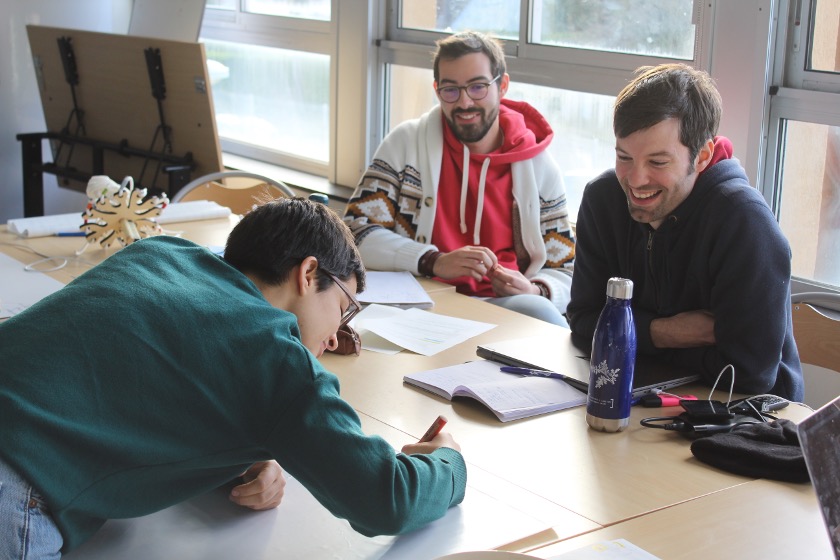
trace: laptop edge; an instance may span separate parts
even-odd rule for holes
[[[587,392],[589,377],[589,357],[582,351],[573,345],[570,336],[535,337],[509,340],[479,345],[476,350],[477,356],[506,365],[553,371],[566,375],[570,378],[567,382],[581,391]],[[641,358],[637,358],[637,366],[634,373],[633,397],[638,397],[658,391],[663,391],[699,380],[700,374],[689,374],[675,375],[672,369],[661,364]]]

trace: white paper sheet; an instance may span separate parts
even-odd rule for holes
[[[49,236],[64,232],[79,232],[79,226],[83,223],[81,212],[74,213],[15,219],[7,220],[7,227],[10,232],[25,238],[29,238]],[[162,224],[228,217],[231,213],[230,209],[211,201],[200,200],[168,204],[157,219],[158,224]]]
[[[7,318],[19,313],[43,298],[62,288],[64,284],[40,272],[24,270],[24,264],[0,252],[0,318]]]
[[[350,324],[358,333],[361,339],[363,349],[385,354],[393,355],[403,351],[402,347],[387,340],[372,331],[368,330],[366,326],[368,321],[381,318],[390,318],[403,312],[403,310],[398,308],[376,304],[370,304],[363,309],[351,322]]]
[[[566,553],[551,557],[549,560],[613,560],[617,559],[630,560],[660,560],[659,558],[624,539],[613,539],[615,540],[602,541],[573,550]]]
[[[497,325],[446,316],[413,308],[408,309],[389,317],[369,320],[365,322],[365,328],[395,344],[422,355],[431,356],[489,330]]]
[[[357,296],[360,302],[393,305],[406,308],[413,307],[427,309],[433,307],[433,301],[414,276],[410,272],[404,271],[398,272],[366,271],[366,286],[364,291]]]

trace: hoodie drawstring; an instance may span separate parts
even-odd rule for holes
[[[477,246],[480,242],[481,219],[482,219],[485,194],[486,180],[486,175],[491,161],[489,157],[483,162],[480,174],[476,205],[476,211],[473,238],[473,244]],[[464,145],[464,155],[459,212],[460,220],[460,230],[462,234],[466,233],[467,229],[465,218],[466,200],[468,190],[468,186],[470,159],[470,153],[468,147]]]
[[[490,163],[490,159],[489,157],[484,160],[482,165],[478,190],[476,214],[474,232],[474,239],[473,244],[479,245],[481,224],[485,194],[486,176]]]
[[[465,219],[465,214],[466,200],[468,188],[469,164],[469,159],[470,153],[467,146],[463,144],[463,152],[464,156],[462,174],[461,190],[459,211],[460,219],[460,230],[461,234],[466,233],[467,229]]]

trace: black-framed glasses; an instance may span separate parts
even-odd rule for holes
[[[489,82],[484,82],[472,83],[465,86],[447,86],[441,87],[436,90],[439,96],[444,102],[451,103],[457,102],[460,98],[461,94],[461,90],[464,90],[469,97],[475,101],[483,99],[487,96],[490,86],[498,80],[503,75],[499,74],[494,79]]]
[[[354,295],[353,295],[345,284],[333,274],[325,270],[323,272],[332,279],[347,296],[349,300],[349,304],[342,314],[341,317],[340,327],[345,325],[357,315],[361,311],[362,307],[360,303]]]

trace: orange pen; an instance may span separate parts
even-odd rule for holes
[[[419,443],[423,443],[428,442],[438,435],[447,422],[447,418],[440,414],[437,418],[418,442]]]

